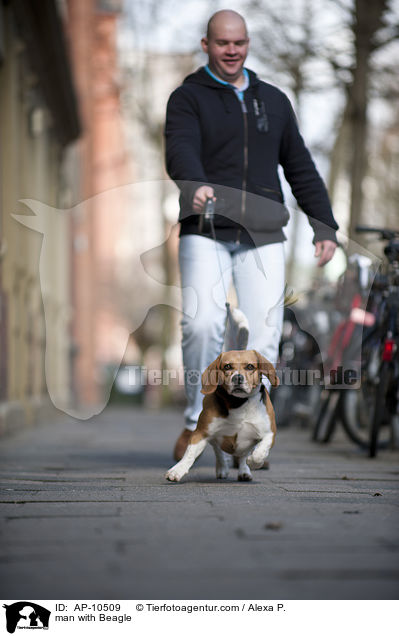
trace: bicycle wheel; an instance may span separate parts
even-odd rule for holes
[[[328,443],[330,440],[335,429],[336,423],[336,417],[338,409],[340,396],[340,391],[336,390],[326,389],[324,395],[322,394],[320,401],[320,406],[316,414],[313,434],[311,439],[324,443]]]
[[[385,425],[390,435],[391,432],[390,423],[391,418],[391,414],[389,413],[387,396],[391,383],[392,370],[390,364],[387,362],[383,362],[380,371],[380,380],[377,388],[375,400],[375,406],[370,433],[369,456],[374,458],[377,454],[379,437],[381,433],[383,425]]]
[[[377,394],[380,383],[375,381],[372,382],[364,379],[359,389],[349,389],[342,391],[342,401],[341,418],[344,430],[352,441],[365,450],[370,448],[370,439],[376,407]],[[378,441],[378,449],[386,448],[390,442],[390,427],[386,425],[385,420],[382,420],[379,430]]]

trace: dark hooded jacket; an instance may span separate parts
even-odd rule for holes
[[[307,214],[315,235],[315,241],[327,239],[336,241],[335,231],[338,227],[334,219],[326,189],[300,134],[292,107],[286,95],[277,88],[258,79],[255,73],[248,70],[249,86],[244,93],[244,106],[239,100],[231,86],[216,82],[203,67],[183,80],[183,84],[174,91],[168,101],[165,131],[167,172],[180,188],[180,210],[181,234],[199,233],[199,215],[192,211],[193,194],[200,185],[212,185],[217,198],[215,223],[217,239],[232,240],[259,245],[286,240],[282,228],[288,223],[289,214],[284,204],[277,166],[282,165],[285,176],[300,207]]]

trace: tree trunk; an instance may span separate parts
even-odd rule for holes
[[[373,39],[376,33],[381,26],[381,19],[387,4],[387,0],[374,0],[370,2],[366,0],[356,0],[353,27],[353,31],[355,39],[355,66],[352,85],[349,92],[349,117],[351,132],[352,153],[350,171],[351,192],[349,238],[358,240],[355,230],[356,225],[361,221],[363,202],[363,194],[362,187],[367,168],[367,136],[368,131],[367,112],[370,66],[370,59],[373,49]]]

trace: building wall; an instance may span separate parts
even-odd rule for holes
[[[43,219],[43,231],[47,238],[48,250],[41,254],[43,235],[21,225],[12,215],[30,213],[20,199],[34,199],[55,207],[59,206],[63,185],[61,174],[65,144],[57,133],[57,121],[46,100],[40,76],[32,65],[24,31],[15,12],[13,3],[0,3],[2,22],[2,58],[0,62],[0,166],[1,170],[0,217],[1,274],[0,283],[1,304],[0,353],[0,433],[35,420],[49,404],[46,377],[51,384],[51,392],[59,405],[69,401],[69,373],[70,325],[67,317],[70,313],[69,272],[69,230],[67,218],[61,219],[50,214]],[[46,271],[46,289],[41,288],[38,265]],[[43,299],[46,307],[47,331],[44,312]]]
[[[129,213],[123,187],[133,180],[131,161],[127,153],[121,112],[117,44],[118,22],[122,3],[117,1],[89,0],[83,3],[75,0],[67,0],[67,22],[70,48],[83,124],[83,134],[80,141],[79,148],[84,166],[81,197],[72,214],[72,227],[73,335],[76,352],[73,373],[77,406],[94,405],[101,400],[103,389],[103,373],[107,365],[119,365],[126,346],[129,325],[124,318],[116,291],[115,273],[120,256],[118,248],[127,230]]]

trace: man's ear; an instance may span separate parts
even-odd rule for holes
[[[258,364],[258,368],[261,374],[265,375],[270,381],[272,386],[278,386],[280,383],[279,379],[275,371],[275,369],[271,362],[266,359],[263,355],[256,351],[253,352],[257,355]]]
[[[210,364],[207,369],[203,372],[202,377],[202,387],[201,392],[206,395],[214,392],[219,384],[221,384],[224,378],[224,375],[220,368],[220,365],[222,354],[220,354],[215,361]]]
[[[204,53],[208,53],[208,39],[207,37],[203,37],[201,40],[201,45],[204,52]]]

